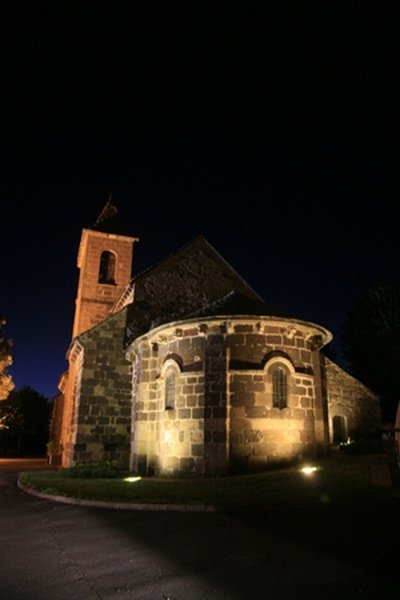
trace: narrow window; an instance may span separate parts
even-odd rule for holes
[[[99,283],[106,284],[115,284],[115,277],[116,257],[113,253],[108,251],[104,251],[101,255],[100,263],[99,278]]]
[[[165,378],[165,408],[170,410],[175,408],[176,383],[176,373],[173,368],[169,368],[166,373]]]
[[[272,374],[272,386],[273,406],[277,408],[282,409],[287,406],[287,375],[286,371],[283,367],[279,366],[273,369]]]
[[[345,442],[347,438],[346,426],[345,417],[337,415],[333,417],[332,421],[333,435],[333,443],[337,444]]]

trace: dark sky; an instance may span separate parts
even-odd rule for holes
[[[70,340],[77,281],[76,259],[81,228],[92,225],[111,192],[130,233],[139,237],[134,268],[138,272],[202,233],[267,301],[292,315],[327,326],[338,341],[345,314],[357,296],[372,284],[399,280],[399,229],[397,211],[399,200],[399,5],[395,2],[239,2],[145,2],[121,3],[79,2],[17,2],[3,10],[1,122],[1,260],[0,309],[7,321],[7,334],[14,339],[14,363],[11,372],[18,387],[28,384],[50,398],[56,393],[58,377],[65,368],[65,354]]]

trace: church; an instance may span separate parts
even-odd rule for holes
[[[380,424],[380,398],[324,355],[324,347],[332,340],[332,334],[321,325],[286,316],[271,308],[203,237],[199,236],[163,260],[131,278],[136,238],[127,234],[111,198],[92,227],[83,229],[78,255],[79,278],[71,343],[67,355],[69,367],[59,381],[60,396],[55,400],[49,445],[54,463],[69,466],[84,462],[110,461],[122,469],[145,475],[168,476],[207,476],[252,472],[328,452],[330,446],[375,430]]]

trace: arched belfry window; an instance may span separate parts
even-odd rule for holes
[[[176,406],[176,401],[178,393],[178,381],[180,373],[180,369],[177,363],[173,360],[169,360],[165,363],[163,372],[164,386],[164,405],[166,410],[173,410]]]
[[[98,282],[104,284],[115,284],[116,257],[115,254],[109,251],[103,251],[101,255],[100,262],[99,277]]]

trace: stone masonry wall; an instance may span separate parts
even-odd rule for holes
[[[379,397],[360,382],[327,358],[325,358],[325,366],[328,400],[329,420],[330,438],[333,442],[333,430],[332,421],[333,417],[338,416],[344,417],[346,425],[347,433],[350,437],[356,437],[375,430],[378,428],[381,422],[381,413]]]
[[[135,346],[135,355],[134,398],[133,405],[135,424],[132,445],[133,452],[131,466],[132,470],[148,474],[200,474],[204,472],[204,374],[202,368],[204,353],[204,338],[192,339],[193,330],[175,329],[140,340]],[[168,360],[179,366],[180,374],[177,381],[175,407],[169,410],[165,410],[163,364]]]
[[[77,409],[79,405],[80,391],[80,385],[82,373],[83,357],[83,348],[76,340],[69,352],[69,368],[68,373],[64,375],[63,379],[62,390],[64,397],[62,426],[61,433],[62,455],[62,465],[66,467],[74,464],[74,448],[77,431]]]
[[[230,470],[251,471],[282,462],[326,448],[323,422],[324,416],[323,405],[325,400],[321,395],[319,383],[319,362],[320,332],[313,326],[269,319],[232,324],[233,332],[226,337],[231,354],[230,387]],[[273,406],[270,367],[276,363],[286,365],[288,373],[288,406],[281,409]]]
[[[322,341],[327,332],[313,325],[264,317],[232,318],[185,321],[161,327],[136,341],[131,348],[136,366],[135,399],[135,428],[131,469],[156,474],[218,474],[237,469],[249,471],[316,450],[317,446],[327,447],[326,428],[319,422],[324,419],[323,402],[319,380],[320,365],[316,361]],[[267,367],[277,360],[283,361],[290,371],[288,407],[283,409],[272,408],[272,386]],[[163,365],[172,360],[179,366],[180,371],[175,410],[165,410]]]
[[[84,355],[78,401],[75,408],[76,432],[69,463],[74,465],[78,462],[101,461],[108,460],[123,468],[128,468],[129,462],[131,431],[131,391],[132,365],[124,358],[123,345],[127,308],[106,319],[102,324],[79,337],[79,342],[84,349]]]

